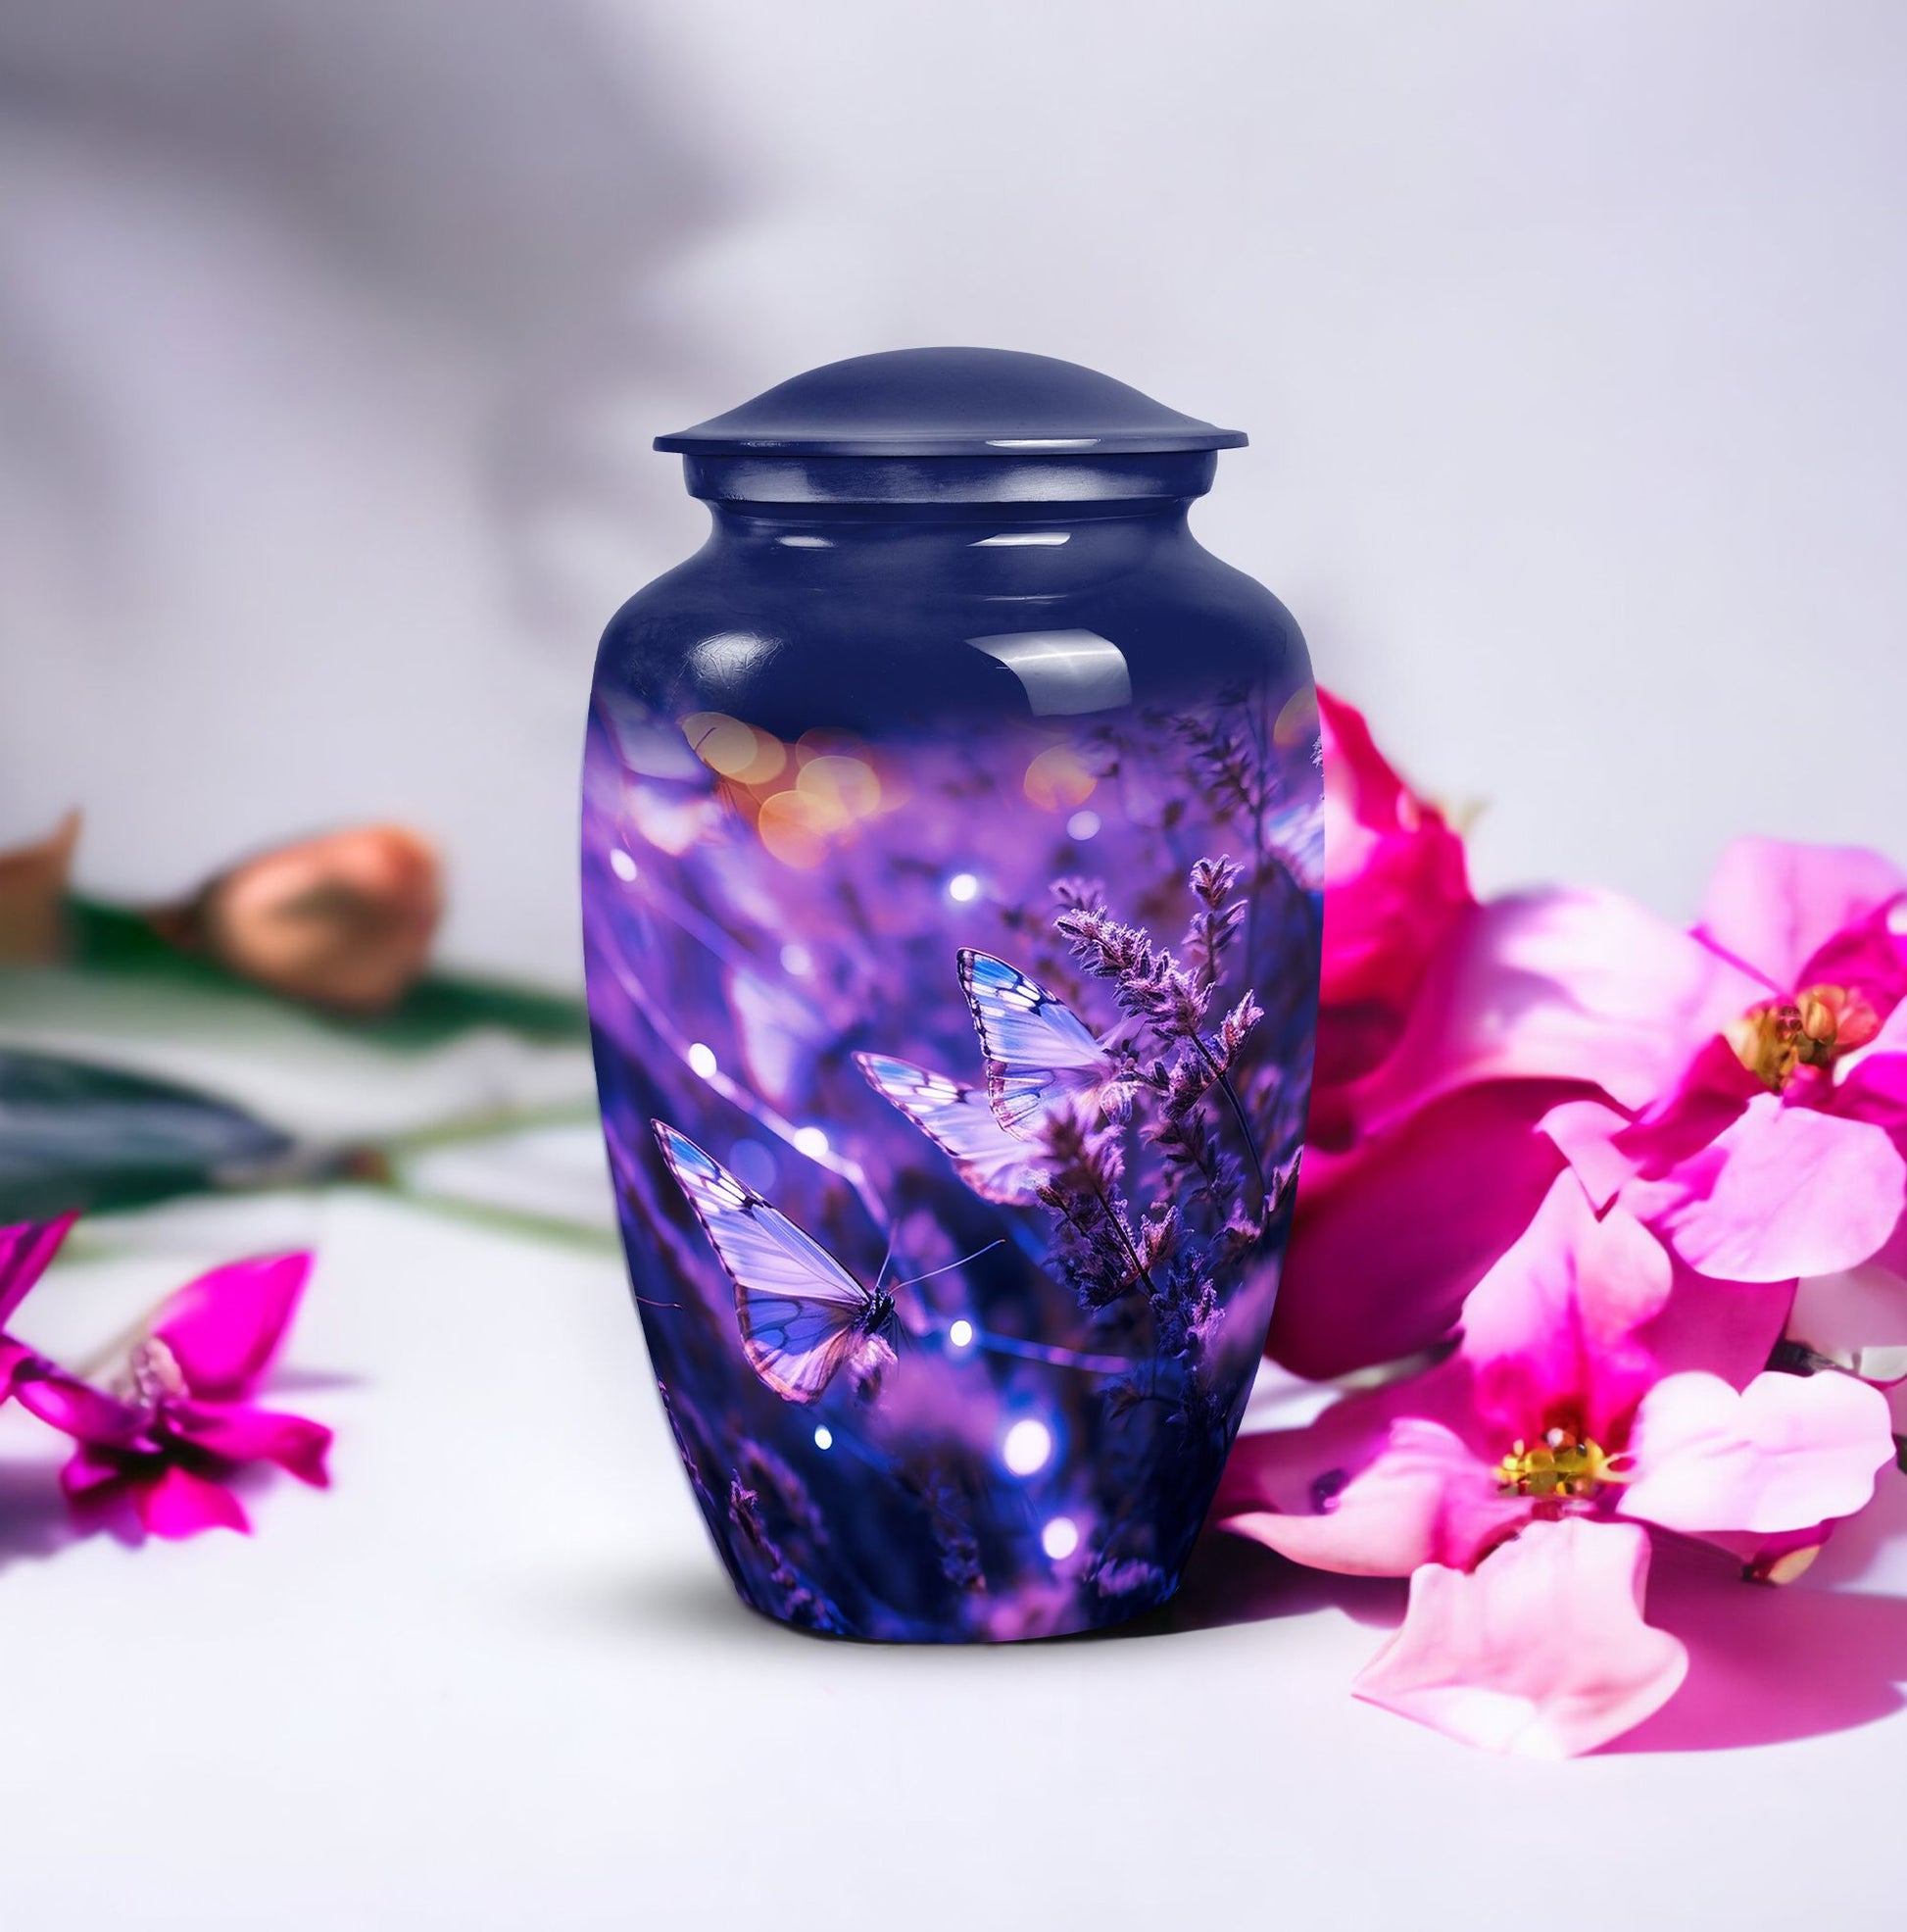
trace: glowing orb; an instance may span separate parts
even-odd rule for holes
[[[1077,1527],[1071,1519],[1060,1515],[1047,1522],[1041,1532],[1042,1547],[1049,1558],[1056,1561],[1070,1557],[1078,1548],[1080,1539]]]
[[[1045,1423],[1028,1417],[1012,1424],[1006,1432],[1002,1445],[1002,1460],[1010,1472],[1020,1475],[1030,1475],[1044,1467],[1051,1456],[1053,1445],[1051,1433]]]

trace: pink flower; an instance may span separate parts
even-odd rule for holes
[[[128,1499],[146,1531],[177,1539],[220,1525],[248,1533],[249,1519],[229,1485],[246,1464],[267,1461],[314,1486],[326,1486],[330,1430],[314,1421],[258,1407],[249,1400],[275,1357],[295,1314],[312,1263],[306,1253],[222,1265],[187,1284],[162,1305],[145,1336],[132,1348],[118,1391],[102,1391],[8,1338],[6,1371],[20,1404],[75,1440],[77,1447],[61,1473],[68,1499],[90,1511]],[[0,1282],[9,1251],[23,1257],[0,1304],[8,1314],[49,1258],[66,1224],[0,1231]]]
[[[1570,1108],[1552,1121],[1550,1130],[1600,1198],[1620,1198],[1693,1268],[1718,1277],[1763,1281],[1831,1274],[1860,1265],[1889,1242],[1907,1203],[1907,1018],[1898,1012],[1907,989],[1907,876],[1871,852],[1744,839],[1724,854],[1693,937],[1744,982],[1732,1010],[1719,1021],[1678,1026],[1679,1067],[1646,1102],[1614,1095],[1615,1108]]]
[[[1788,1310],[1786,1288],[1708,1281],[1686,1268],[1621,1206],[1598,1217],[1574,1174],[1555,1179],[1532,1222],[1462,1305],[1463,1342],[1447,1361],[1406,1381],[1343,1401],[1302,1431],[1241,1438],[1221,1489],[1217,1520],[1303,1563],[1354,1573],[1413,1576],[1411,1606],[1397,1639],[1360,1683],[1360,1693],[1493,1749],[1549,1753],[1588,1750],[1626,1729],[1671,1695],[1682,1675],[1673,1645],[1641,1617],[1647,1548],[1638,1523],[1710,1539],[1733,1551],[1820,1539],[1822,1525],[1861,1508],[1894,1450],[1884,1399],[1853,1376],[1760,1373]],[[1563,1641],[1585,1614],[1582,1589],[1598,1605],[1591,1650]]]

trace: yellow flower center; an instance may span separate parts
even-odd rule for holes
[[[1879,1019],[1872,1006],[1858,990],[1820,984],[1801,991],[1793,1001],[1770,1001],[1753,1008],[1724,1027],[1724,1035],[1743,1066],[1773,1092],[1784,1092],[1802,1065],[1831,1069],[1838,1055],[1868,1042],[1879,1029]]]
[[[1550,1428],[1534,1447],[1519,1438],[1498,1468],[1501,1494],[1537,1498],[1591,1496],[1601,1486],[1626,1480],[1614,1465],[1620,1459],[1610,1458],[1595,1441],[1566,1428]]]

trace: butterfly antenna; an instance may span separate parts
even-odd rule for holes
[[[888,1266],[892,1263],[895,1250],[895,1242],[892,1235],[873,1287],[876,1294],[880,1291]],[[900,1286],[908,1284],[896,1284]]]
[[[896,1283],[896,1291],[915,1285],[920,1282],[963,1266],[995,1248],[1003,1245],[1005,1237],[997,1238],[973,1253],[908,1280]]]

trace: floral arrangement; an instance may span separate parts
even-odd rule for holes
[[[1594,1750],[1675,1697],[1691,1666],[1685,1644],[1647,1619],[1650,1560],[1666,1538],[1711,1547],[1755,1584],[1792,1581],[1901,1455],[1889,1395],[1907,1368],[1907,875],[1872,852],[1743,839],[1723,855],[1695,928],[1685,932],[1613,894],[1555,887],[1481,902],[1471,892],[1460,835],[1385,762],[1359,713],[1327,695],[1322,702],[1327,792],[1323,1000],[1306,1163],[1269,1352],[1289,1370],[1346,1391],[1305,1426],[1241,1437],[1224,1476],[1215,1520],[1301,1563],[1357,1575],[1409,1578],[1407,1613],[1353,1686],[1360,1697],[1489,1751],[1551,1758]]]

